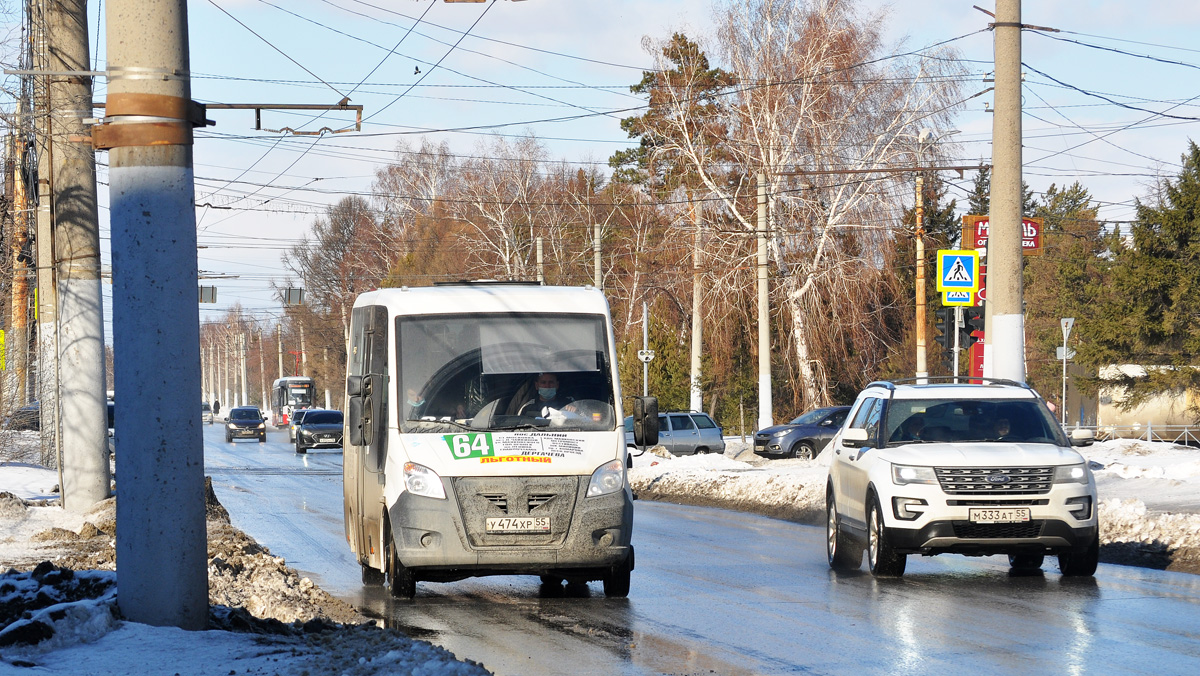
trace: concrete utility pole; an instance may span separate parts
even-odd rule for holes
[[[94,150],[83,142],[87,131],[82,120],[92,116],[92,90],[90,77],[79,75],[48,75],[51,158],[51,207],[54,221],[53,250],[58,300],[58,343],[60,426],[62,455],[63,508],[82,513],[110,495],[105,386],[102,300]],[[90,54],[87,27],[86,0],[46,0],[45,9],[49,71],[90,71]]]
[[[51,206],[53,146],[51,136],[56,117],[49,115],[35,117],[37,161],[36,253],[37,277],[37,398],[40,402],[40,440],[43,465],[57,467],[62,481],[62,464],[59,427],[57,324],[57,302],[53,242],[54,231]],[[50,70],[47,40],[44,33],[39,36],[35,33],[36,46],[33,50],[31,60],[36,70]],[[34,108],[45,111],[50,109],[47,77],[34,78]],[[30,6],[34,25],[46,25],[45,6],[39,4]]]
[[[701,249],[703,241],[700,222],[699,212],[693,201],[689,205],[694,229],[693,270],[693,286],[691,354],[690,410],[702,411],[702,393],[701,384],[703,332],[702,309],[703,281],[701,261]]]
[[[115,456],[121,483],[117,509],[116,561],[121,590],[118,603],[125,620],[200,631],[208,625],[208,602],[203,442],[195,396],[199,388],[199,321],[196,305],[198,278],[192,149],[192,119],[204,124],[191,99],[187,12],[185,0],[110,0],[106,2],[108,85],[105,124],[92,129],[95,145],[109,148],[113,277],[113,334],[120,399],[127,410],[156,412],[138,423],[137,434],[121,437],[121,452]]]
[[[241,393],[242,405],[249,405],[248,392],[248,385],[247,354],[246,356],[247,344],[245,332],[238,335],[240,365]]]
[[[308,376],[306,344],[304,328],[303,323],[298,321],[300,337],[300,355],[301,371],[296,375],[301,375]]]
[[[535,241],[537,280],[539,284],[545,284],[543,253],[543,238],[539,235]]]
[[[261,404],[264,411],[270,409],[271,405],[268,399],[265,381],[265,374],[264,357],[265,347],[263,341],[263,333],[260,326],[258,330],[259,344],[260,387]]]
[[[597,289],[603,290],[603,282],[601,256],[601,225],[598,223],[594,225],[593,247],[594,269],[594,284]]]
[[[915,285],[916,335],[916,377],[919,383],[927,382],[928,375],[926,343],[926,303],[924,237],[923,176],[919,174],[916,178],[915,215],[915,242],[916,262]]]
[[[768,232],[767,176],[765,172],[758,173],[757,218],[757,245],[758,342],[759,358],[759,406],[758,429],[762,429],[773,425],[770,336],[770,318],[769,314],[767,238]]]
[[[1022,180],[1021,61],[1021,0],[997,0],[994,28],[995,74],[995,110],[993,118],[993,171],[991,185],[987,283],[987,302],[985,306],[985,331],[984,376],[1025,382],[1022,268]]]
[[[279,379],[284,377],[282,337],[282,317],[277,325],[278,356],[278,365]]]

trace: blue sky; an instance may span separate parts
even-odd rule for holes
[[[471,4],[403,0],[189,0],[193,98],[206,103],[335,103],[345,95],[365,107],[363,132],[298,138],[254,130],[251,111],[209,111],[217,125],[203,132],[196,145],[197,201],[228,209],[199,207],[200,269],[209,274],[237,276],[216,281],[220,303],[200,306],[202,319],[217,317],[233,301],[261,315],[279,311],[270,282],[285,278],[279,255],[299,240],[322,209],[346,193],[369,191],[375,169],[389,158],[398,140],[418,145],[423,135],[448,141],[456,154],[471,154],[491,130],[429,131],[495,125],[500,134],[537,134],[556,159],[601,165],[614,150],[630,146],[617,121],[642,102],[627,91],[653,61],[642,47],[643,36],[662,38],[679,29],[704,43],[711,30],[711,6],[706,0],[536,0]],[[1125,221],[1133,216],[1132,198],[1145,194],[1158,172],[1172,174],[1198,123],[1120,107],[1079,89],[1140,109],[1200,118],[1200,72],[1200,50],[1191,47],[1200,21],[1200,3],[1178,1],[1025,1],[1024,22],[1069,31],[1055,36],[1096,46],[1091,47],[1025,32],[1023,61],[1069,87],[1027,70],[1024,117],[1026,180],[1035,191],[1080,180],[1100,203],[1102,218]],[[967,94],[984,89],[983,76],[992,69],[992,33],[983,30],[990,19],[971,5],[992,6],[985,0],[915,0],[891,3],[862,0],[863,13],[887,12],[884,49],[907,51],[952,38],[974,80],[963,86]],[[991,114],[983,108],[991,94],[976,98],[958,115],[955,154],[962,163],[990,161]],[[345,115],[264,113],[263,127],[337,127],[351,120]],[[103,3],[92,2],[94,48],[103,69],[103,28],[94,22]],[[1189,64],[1175,65],[1108,51],[1113,49]],[[969,174],[952,194],[963,196],[970,185]],[[102,233],[107,234],[107,211],[101,211]]]

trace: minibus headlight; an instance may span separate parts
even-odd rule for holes
[[[625,484],[625,464],[622,460],[616,459],[603,464],[593,472],[587,492],[587,497],[595,497],[613,493],[622,489]]]
[[[406,489],[413,494],[438,499],[445,499],[446,495],[440,477],[434,471],[422,465],[411,462],[406,462],[403,467],[403,472]]]

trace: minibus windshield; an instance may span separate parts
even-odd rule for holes
[[[614,391],[608,355],[608,335],[603,316],[571,314],[495,314],[404,316],[396,318],[397,358],[400,367],[396,393],[403,432],[437,432],[467,429],[500,430],[553,428],[557,431],[615,430]]]

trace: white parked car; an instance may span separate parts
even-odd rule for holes
[[[1085,460],[1072,446],[1088,446],[1094,438],[1090,430],[1077,430],[1068,438],[1038,394],[1023,383],[985,379],[984,384],[873,382],[857,397],[847,423],[829,445],[833,452],[827,483],[827,557],[833,569],[859,569],[865,548],[871,572],[878,576],[902,576],[908,554],[1008,555],[1012,568],[1040,569],[1046,554],[1056,555],[1063,575],[1091,576],[1097,567],[1099,542],[1095,480]]]

